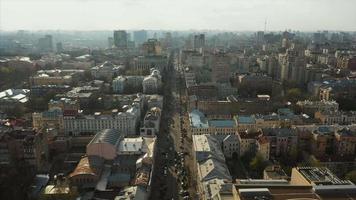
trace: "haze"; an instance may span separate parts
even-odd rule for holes
[[[16,30],[20,29],[33,30],[47,30],[51,29],[72,30],[100,30],[123,29],[167,29],[176,30],[199,29],[240,30],[263,30],[265,21],[267,18],[267,30],[282,30],[289,29],[306,31],[323,30],[335,30],[356,31],[356,1],[352,0],[258,0],[0,0],[0,30]]]

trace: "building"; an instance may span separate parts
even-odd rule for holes
[[[98,132],[89,143],[86,148],[86,152],[88,156],[96,156],[102,158],[106,160],[113,160],[117,155],[117,148],[120,141],[120,139],[125,135],[114,129],[102,129],[104,130]]]
[[[159,108],[155,107],[153,107],[147,112],[144,118],[143,127],[140,128],[140,135],[143,136],[155,136],[159,133],[161,117],[161,111]]]
[[[211,60],[210,64],[212,71],[211,76],[212,74],[212,81],[215,82],[229,82],[230,76],[230,59],[226,54],[222,52],[219,52],[211,55]]]
[[[55,175],[54,178],[53,183],[44,186],[44,188],[41,192],[40,197],[37,199],[44,200],[62,200],[60,199],[74,200],[78,197],[78,192],[75,187],[71,187],[69,181],[66,177],[62,177],[64,176],[60,174],[59,175]]]
[[[146,75],[150,73],[150,69],[154,68],[160,70],[158,71],[163,71],[163,69],[166,69],[168,65],[168,57],[165,55],[148,55],[146,56],[138,56],[133,58],[130,63],[130,67],[129,70],[137,74],[138,73],[144,75]]]
[[[354,111],[320,111],[316,112],[314,117],[322,123],[320,124],[325,124],[330,125],[335,124],[346,125],[356,123],[356,112]]]
[[[57,42],[56,45],[56,52],[58,53],[62,53],[64,51],[62,42]]]
[[[103,170],[104,159],[94,156],[92,157],[86,156],[82,158],[81,158],[79,162],[76,167],[72,173],[70,173],[68,177],[71,184],[71,185],[75,186],[79,186],[82,188],[95,188],[96,185],[99,180]]]
[[[225,163],[225,159],[219,143],[215,137],[207,135],[193,135],[193,149],[194,175],[196,178],[198,186],[197,186],[200,199],[205,199],[203,200],[211,199],[212,196],[216,196],[212,192],[217,190],[218,192],[221,186],[226,184],[231,183],[232,179],[228,169]],[[211,186],[218,186],[216,190],[211,191]],[[216,183],[218,185],[212,185]],[[229,193],[232,195],[233,192]]]
[[[235,156],[239,156],[240,154],[240,147],[241,139],[239,135],[240,134],[234,134],[232,135],[227,135],[223,140],[222,145],[222,149],[225,157],[227,158],[231,158]]]
[[[255,118],[252,116],[235,116],[234,118],[235,120],[239,131],[243,131],[251,129],[257,129],[256,122]]]
[[[62,94],[58,94],[57,93],[56,98],[60,98],[75,99],[79,102],[80,106],[80,107],[84,108],[89,105],[90,100],[97,98],[98,94],[103,88],[95,86],[86,85],[86,86],[70,88],[72,89],[67,92]]]
[[[292,126],[290,125],[302,123],[301,122],[301,118],[293,113],[291,110],[287,109],[279,109],[280,113],[275,113],[264,115],[259,114],[255,115],[237,115],[233,118],[236,122],[239,131],[242,131],[250,129],[272,128],[285,127]]]
[[[106,61],[102,64],[91,68],[91,75],[96,79],[104,79],[108,81],[111,81],[113,77],[115,77],[121,74],[121,73],[124,68],[124,66],[120,65],[115,65],[112,63],[108,61]]]
[[[189,82],[185,85],[188,87],[188,94],[191,95],[195,95],[200,100],[217,100],[218,94],[218,89],[216,85],[210,84],[206,84],[192,85],[188,84],[191,83],[189,77],[191,78],[193,74],[188,74],[188,79],[185,80]],[[190,87],[187,86],[190,85]]]
[[[160,42],[156,39],[148,39],[147,41],[142,44],[142,47],[143,55],[148,56],[157,56],[162,54],[162,50]]]
[[[114,45],[118,48],[126,49],[128,46],[128,36],[126,31],[122,30],[115,30],[114,33]]]
[[[62,133],[63,133],[64,129],[63,115],[63,111],[61,109],[57,108],[53,108],[46,111],[39,113],[36,112],[32,114],[32,123],[34,130],[40,131],[44,129],[52,128],[57,130]]]
[[[22,105],[29,101],[29,94],[30,90],[26,89],[7,89],[7,90],[0,92],[0,110],[5,111],[13,108],[19,105]]]
[[[60,98],[59,100],[55,100],[51,99],[48,104],[48,110],[58,109],[62,110],[62,111],[64,114],[65,115],[73,114],[74,115],[78,113],[78,110],[80,110],[80,106],[79,101],[66,98]]]
[[[257,139],[257,153],[258,151],[259,155],[261,155],[264,160],[269,160],[270,158],[271,144],[268,138],[264,136],[262,136]]]
[[[346,156],[355,156],[356,154],[356,130],[354,129],[348,128],[344,128],[340,130],[337,130],[335,133],[335,155]]]
[[[45,35],[44,37],[40,38],[39,37],[38,44],[38,50],[41,52],[49,52],[53,51],[53,40],[52,35]]]
[[[120,94],[123,94],[125,90],[125,85],[127,81],[127,78],[124,76],[119,76],[115,78],[112,82],[112,86],[113,92]]]
[[[344,195],[345,197],[350,196],[356,196],[356,186],[351,181],[347,180],[343,180],[338,177],[331,172],[328,168],[320,167],[297,167],[292,169],[291,184],[300,185],[312,185],[314,192],[319,195],[325,196],[329,195],[329,197],[340,195]]]
[[[203,34],[197,34],[199,35],[194,35],[194,49],[197,50],[204,49],[205,47],[205,35]]]
[[[83,76],[84,72],[84,70],[72,69],[65,69],[61,70],[59,69],[55,69],[53,70],[39,70],[36,75],[30,77],[29,80],[31,87],[37,86],[48,85],[68,85],[72,83],[73,81],[77,81]]]
[[[158,70],[152,69],[151,72],[151,74],[143,79],[142,83],[143,93],[146,94],[155,94],[159,92],[161,88],[162,82],[160,73]]]
[[[321,126],[319,127],[316,128],[318,129],[312,130],[311,150],[312,154],[318,158],[322,158],[328,155],[332,155],[333,154],[334,140],[334,127]]]
[[[239,75],[236,75],[233,79],[233,85],[239,89],[240,90],[247,90],[251,95],[251,91],[257,94],[270,94],[272,91],[272,78],[268,76],[260,74],[243,74]]]
[[[284,171],[280,165],[268,165],[264,170],[263,175],[263,179],[268,180],[289,180],[290,178]]]
[[[93,115],[64,116],[63,118],[64,130],[65,135],[77,135],[90,133],[94,133],[104,129],[117,129],[121,133],[125,135],[135,135],[138,124],[141,114],[139,105],[128,106],[126,112],[119,112],[115,111],[110,115],[106,114],[106,115],[100,113],[96,113]]]
[[[299,101],[295,104],[301,109],[302,112],[312,116],[316,112],[320,111],[321,112],[338,111],[339,107],[339,104],[335,101],[328,101],[324,100],[318,101],[312,101],[306,100],[304,101]]]
[[[270,145],[270,156],[274,158],[283,156],[285,157],[289,156],[293,153],[297,153],[298,145],[298,136],[295,129],[283,128],[269,128],[265,129],[262,129],[263,136],[269,141]]]
[[[203,67],[206,63],[207,60],[203,53],[204,52],[199,51],[199,49],[192,50],[190,49],[188,50],[181,50],[179,56],[179,60],[181,65],[185,65],[193,68],[194,69]]]
[[[184,69],[184,76],[186,89],[187,87],[188,89],[192,86],[193,86],[197,85],[194,71],[189,69],[188,67]]]
[[[108,37],[108,47],[109,49],[114,47],[114,38],[112,37]]]
[[[143,30],[138,30],[140,31],[134,31],[133,35],[134,39],[134,42],[137,44],[135,45],[140,45],[146,41],[147,39],[147,31]]]
[[[41,132],[37,132],[30,130],[22,129],[24,130],[9,130],[0,134],[0,163],[3,165],[9,165],[15,163],[20,160],[23,160],[29,164],[33,169],[38,170],[46,170],[49,156],[48,145],[48,140],[47,135]]]
[[[147,197],[150,195],[152,176],[154,165],[155,145],[156,137],[133,137],[125,138],[124,135],[113,129],[107,129],[98,132],[87,145],[86,154],[80,161],[74,171],[68,175],[71,185],[83,189],[89,188],[94,189],[100,193],[109,193],[114,188],[120,189],[120,191],[116,191],[112,199],[116,196],[122,197],[127,195],[132,196],[126,193],[129,191],[135,192],[132,188],[137,187],[141,189],[137,195],[140,197]]]
[[[348,98],[352,99],[352,98],[356,97],[356,79],[352,78],[342,78],[344,79],[330,80],[329,80],[321,82],[316,82],[310,83],[308,90],[313,92],[313,94],[321,100],[325,100],[327,101],[340,98],[340,97],[344,98]]]
[[[252,131],[240,132],[239,133],[241,139],[240,144],[240,150],[239,155],[242,156],[246,155],[247,154],[251,154],[257,153],[258,147],[258,143],[257,139],[259,138],[261,134],[260,132],[251,130]]]
[[[193,135],[211,134],[214,135],[230,135],[235,133],[237,129],[236,124],[234,120],[224,119],[214,119],[208,120],[203,113],[198,110],[193,110],[193,111],[189,113],[190,126],[190,130]]]
[[[137,92],[142,92],[143,88],[143,82],[145,78],[144,76],[118,76],[113,80],[112,85],[113,92],[120,94],[127,93],[131,94]],[[148,84],[152,82],[148,81],[147,85],[150,86],[152,85]],[[158,79],[157,81],[157,85],[159,83]],[[154,86],[153,84],[152,87]]]

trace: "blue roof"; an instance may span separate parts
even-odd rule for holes
[[[215,127],[235,127],[235,121],[233,120],[209,120],[209,125]]]
[[[291,115],[294,115],[293,111],[291,109],[287,108],[280,108],[277,110],[278,114],[283,115],[289,115],[287,116]]]
[[[238,119],[238,123],[241,124],[253,124],[255,123],[255,119],[253,117],[249,116],[239,116],[237,117]]]
[[[198,110],[195,109],[190,113],[189,114],[191,125],[192,127],[199,128],[207,128],[209,127],[208,122],[205,117],[203,113]]]

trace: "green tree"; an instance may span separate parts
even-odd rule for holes
[[[264,157],[259,153],[257,153],[255,157],[251,160],[249,164],[250,168],[251,169],[253,170],[259,179],[262,176],[263,172],[263,170],[267,167],[268,163],[268,161],[264,159]]]
[[[298,88],[294,88],[287,90],[286,97],[288,101],[295,102],[303,98],[301,90]]]

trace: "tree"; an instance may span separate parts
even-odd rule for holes
[[[256,175],[260,177],[262,174],[264,169],[267,167],[268,163],[260,153],[257,153],[255,157],[251,160],[249,164],[251,170],[255,171]]]
[[[16,104],[13,108],[10,109],[6,112],[8,116],[12,116],[17,118],[22,117],[25,113],[25,109],[24,105],[20,104]]]
[[[354,170],[346,174],[345,178],[348,180],[352,181],[355,185],[356,183],[356,170]]]
[[[286,97],[288,101],[295,102],[301,99],[302,99],[302,93],[300,89],[298,88],[294,88],[287,90]]]

